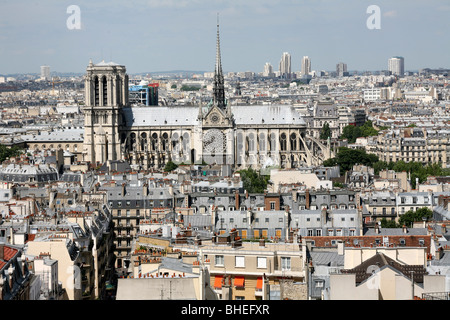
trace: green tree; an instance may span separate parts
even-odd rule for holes
[[[178,165],[173,162],[174,161],[169,160],[166,164],[164,170],[166,172],[170,172],[176,169],[177,167],[178,169]]]
[[[374,128],[373,125],[372,121],[368,120],[361,126],[348,125],[343,128],[343,132],[340,138],[343,139],[347,139],[349,143],[355,143],[357,138],[362,137],[374,136],[378,135],[379,131]]]
[[[1,145],[0,143],[0,163],[4,161],[8,158],[13,157],[20,155],[23,151],[22,149],[17,146],[14,146],[10,148],[4,145]]]
[[[323,140],[328,140],[326,139],[331,138],[331,130],[329,125],[328,122],[325,122],[321,130],[320,135],[320,139]]]
[[[184,85],[179,89],[182,91],[196,91],[200,90],[200,87],[192,86]]]
[[[263,175],[259,174],[259,172],[250,168],[248,169],[240,170],[239,172],[241,176],[241,180],[243,181],[243,185],[244,189],[248,191],[250,193],[263,193],[267,186],[270,176],[268,175]]]
[[[426,207],[423,207],[416,210],[417,211],[410,210],[400,216],[399,221],[399,225],[401,226],[405,225],[406,226],[412,226],[413,222],[419,222],[423,221],[424,218],[428,220],[432,218],[433,214],[433,213],[430,209]]]
[[[380,222],[381,222],[381,228],[396,228],[400,227],[399,224],[396,223],[395,220],[387,220],[386,218],[382,218]]]
[[[376,136],[378,135],[378,131],[373,127],[373,124],[371,120],[367,120],[360,128],[361,130],[361,134],[363,137]]]
[[[336,155],[335,160],[331,160],[324,162],[324,166],[330,164],[334,163],[340,167],[341,174],[343,174],[347,171],[352,169],[355,164],[360,164],[372,167],[374,163],[378,162],[379,160],[377,156],[373,154],[367,154],[364,150],[356,149],[352,149],[345,147],[341,147]]]
[[[373,164],[373,166],[375,175],[379,175],[380,171],[384,170],[389,168],[389,164],[386,162],[382,161],[378,161]]]

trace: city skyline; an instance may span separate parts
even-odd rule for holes
[[[91,3],[79,0],[75,5],[79,8],[80,29],[69,29],[68,24],[73,14],[68,8],[73,4],[67,1],[46,1],[38,6],[30,1],[0,4],[0,59],[4,62],[0,67],[0,74],[29,73],[39,73],[41,65],[49,65],[52,71],[83,73],[91,59],[96,63],[102,60],[115,62],[126,66],[129,73],[152,72],[167,70],[196,70],[213,71],[214,61],[215,23],[218,12],[220,17],[223,64],[224,71],[244,71],[263,72],[266,61],[277,67],[282,52],[289,52],[292,57],[292,72],[301,71],[301,58],[308,55],[314,62],[313,70],[334,70],[338,61],[346,61],[350,70],[388,70],[388,58],[395,56],[405,56],[405,71],[426,68],[447,68],[449,45],[444,33],[449,25],[447,17],[450,7],[445,1],[398,1],[393,4],[386,1],[380,1],[376,4],[380,9],[380,29],[369,29],[366,24],[371,14],[366,11],[372,3],[365,1],[322,1],[318,2],[268,1],[213,1],[197,0],[163,1],[153,0],[129,2],[115,1]],[[429,50],[438,45],[442,50]]]

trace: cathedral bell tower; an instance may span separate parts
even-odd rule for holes
[[[118,65],[112,62],[107,63],[103,61],[95,65],[90,61],[85,78],[85,105],[83,109],[85,125],[83,155],[83,159],[93,164],[102,164],[108,160],[118,160],[123,158],[120,146],[119,131],[120,124],[122,123],[122,107],[128,106],[128,77],[125,66]]]

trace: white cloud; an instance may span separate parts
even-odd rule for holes
[[[384,17],[392,18],[397,16],[397,12],[396,10],[393,10],[385,12],[383,14]]]

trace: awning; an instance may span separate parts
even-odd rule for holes
[[[217,275],[215,276],[214,287],[216,289],[221,289],[222,287],[222,282],[223,276],[221,275]]]
[[[234,283],[235,287],[241,288],[245,288],[244,287],[245,278],[242,276],[235,276]]]
[[[256,289],[262,289],[263,285],[263,279],[262,277],[258,277],[257,280]]]

